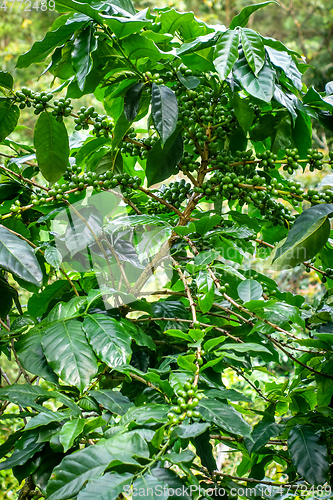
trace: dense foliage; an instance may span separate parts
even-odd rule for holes
[[[18,59],[17,68],[25,68],[50,58],[46,68],[60,86],[39,93],[28,88],[16,89],[10,72],[0,72],[0,113],[1,169],[0,282],[1,352],[17,366],[16,380],[11,380],[1,367],[1,420],[21,423],[0,448],[0,470],[11,469],[19,481],[25,480],[19,498],[117,500],[132,491],[133,498],[282,498],[331,496],[333,362],[332,355],[332,329],[333,251],[329,220],[333,212],[333,175],[326,175],[318,188],[305,190],[301,182],[302,172],[329,169],[333,159],[312,148],[312,120],[332,130],[333,82],[321,93],[302,84],[302,73],[308,68],[297,52],[246,27],[251,14],[272,1],[244,8],[231,22],[229,28],[207,25],[189,13],[180,13],[171,8],[137,11],[129,0],[83,3],[72,0],[58,0],[57,9],[62,13],[46,36]],[[277,287],[276,272],[298,266],[318,274],[327,291],[314,303]],[[36,116],[32,146],[10,139],[24,108]],[[216,461],[216,444],[225,441],[236,457],[228,469],[219,470]],[[94,97],[96,105],[85,107],[76,101],[87,95]],[[17,288],[26,290],[27,304],[21,304]],[[238,385],[227,384],[233,378]]]

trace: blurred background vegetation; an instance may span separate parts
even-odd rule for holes
[[[309,88],[312,84],[318,91],[324,91],[326,83],[333,80],[333,0],[284,0],[258,11],[250,18],[249,27],[258,31],[263,35],[281,40],[285,45],[301,53],[309,67],[304,76],[304,82]],[[15,69],[18,56],[28,50],[35,41],[43,38],[59,14],[48,9],[43,12],[40,8],[40,0],[7,1],[0,0],[0,53],[1,69],[11,72],[14,78],[16,90],[24,86],[40,91],[52,86],[52,76],[48,73],[39,78],[46,67],[45,62],[26,69]],[[257,2],[249,0],[141,0],[136,2],[136,7],[140,10],[147,7],[152,8],[173,7],[180,11],[193,11],[197,17],[209,24],[219,24],[228,26],[232,18],[245,6]],[[317,300],[325,290],[314,273],[306,274],[301,267],[280,274],[278,283],[282,289],[305,295],[307,301]],[[19,484],[10,471],[1,471],[0,476],[0,500],[18,499]],[[32,136],[33,124],[36,118],[34,114],[25,109],[21,115],[19,129],[12,134],[13,139],[32,144]],[[314,123],[313,146],[327,154],[328,148],[332,149],[333,132],[326,131]],[[328,172],[320,172],[314,173],[307,172],[301,177],[307,187],[315,187]],[[16,426],[15,420],[0,420],[0,446],[6,439],[10,429]],[[3,369],[13,380],[10,361],[2,355],[0,361]],[[235,386],[241,382],[237,380],[228,381]],[[235,457],[226,455],[227,463]],[[83,104],[87,104],[89,97],[85,97]]]

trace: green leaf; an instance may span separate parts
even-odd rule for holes
[[[54,246],[50,246],[45,249],[44,256],[46,262],[56,269],[59,270],[59,266],[61,265],[62,260],[62,256],[58,249]]]
[[[59,441],[63,447],[65,453],[72,447],[76,439],[82,432],[84,427],[85,427],[86,421],[84,418],[76,418],[76,419],[66,422],[62,427],[59,433]]]
[[[53,471],[52,479],[48,482],[46,491],[48,500],[66,500],[77,495],[87,480],[98,478],[103,472],[112,459],[112,454],[108,447],[105,445],[91,446],[66,457],[62,461]]]
[[[44,288],[42,292],[35,294],[31,296],[28,302],[28,311],[30,315],[36,318],[42,316],[47,309],[48,309],[49,305],[52,300],[60,299],[64,293],[70,290],[70,286],[67,280],[58,280]]]
[[[93,64],[92,59],[90,53],[94,51],[97,47],[97,40],[95,36],[95,29],[91,26],[93,25],[89,25],[84,29],[75,37],[72,51],[71,56],[72,63],[76,74],[77,83],[80,90],[83,90],[87,76],[90,72],[92,68]]]
[[[113,7],[120,7],[118,8],[123,9],[127,12],[132,15],[134,15],[136,14],[136,10],[132,1],[133,0],[112,0],[112,3]]]
[[[98,403],[102,405],[106,409],[112,411],[110,412],[123,416],[129,409],[135,405],[129,399],[120,392],[106,389],[100,390],[94,390],[89,392],[90,395],[95,398]]]
[[[193,19],[193,12],[181,13],[172,8],[172,9],[161,12],[159,17],[161,22],[162,32],[167,33],[174,34],[182,24],[185,24],[189,22]]]
[[[48,31],[43,40],[35,42],[29,51],[19,56],[16,68],[26,68],[32,64],[43,61],[55,48],[63,45],[74,33],[78,29],[83,25],[85,21],[78,21],[80,22],[75,22],[61,26],[56,30],[52,31]]]
[[[19,108],[16,105],[12,99],[8,99],[0,96],[0,142],[4,141],[9,134],[14,130],[17,124],[20,114]]]
[[[146,173],[148,181],[148,187],[169,178],[173,173],[176,166],[181,160],[183,153],[183,142],[182,135],[176,131],[165,143],[162,148],[162,139],[158,140],[150,151],[147,158]]]
[[[0,304],[0,318],[5,319],[9,313],[12,307],[13,299],[17,302],[18,300],[18,293],[14,287],[10,286],[6,279],[0,276],[0,295],[1,299]]]
[[[253,72],[257,76],[259,72],[262,68],[264,64],[265,60],[265,49],[261,39],[259,35],[254,31],[250,29],[246,28],[241,28],[241,38],[243,51],[249,65]]]
[[[131,124],[127,119],[125,115],[125,113],[122,113],[115,125],[113,137],[112,142],[112,146],[115,150],[117,148],[123,139],[129,129],[131,125]]]
[[[173,58],[172,53],[164,52],[158,48],[156,44],[153,41],[141,36],[138,34],[132,34],[124,39],[122,42],[122,47],[126,50],[128,58],[136,60],[138,59],[147,57],[153,62],[168,60]]]
[[[43,278],[43,274],[33,249],[30,245],[12,233],[6,228],[0,224],[0,267],[14,274],[23,280],[40,287]]]
[[[104,23],[111,28],[112,31],[114,32],[118,39],[126,38],[128,36],[132,34],[140,32],[143,28],[150,27],[152,21],[148,19],[142,19],[142,12],[138,12],[137,15],[129,18],[121,17],[116,17],[108,16],[104,18]]]
[[[195,437],[193,441],[196,449],[196,452],[199,457],[201,461],[202,466],[206,468],[210,473],[217,469],[217,465],[213,453],[213,448],[210,439],[209,428],[205,432]]]
[[[203,433],[210,427],[210,423],[195,423],[191,424],[182,424],[174,428],[173,432],[173,436],[174,435],[178,436],[184,439],[195,437]]]
[[[113,318],[108,317],[102,314],[93,314],[85,318],[83,325],[84,330],[91,345],[99,358],[111,368],[128,363],[131,357],[131,339],[120,322]]]
[[[251,432],[251,427],[235,409],[230,405],[228,405],[214,399],[202,399],[199,403],[199,410],[205,420],[215,423],[219,427],[230,433],[241,435],[245,437],[249,437]]]
[[[34,407],[35,405],[34,401],[38,398],[48,396],[48,392],[47,390],[35,385],[33,386],[29,384],[13,384],[4,388],[0,389],[0,400],[7,400],[23,407],[27,407],[29,406]],[[38,405],[39,409],[43,408]],[[42,409],[46,411],[45,407]]]
[[[133,483],[133,487],[136,492],[145,492],[144,496],[145,500],[155,500],[158,498],[162,500],[166,500],[169,496],[167,485],[154,476],[150,474],[144,474],[146,475],[137,477]],[[133,495],[134,499],[137,495]]]
[[[268,1],[252,5],[246,7],[237,15],[233,18],[230,24],[229,28],[232,29],[236,28],[238,26],[245,27],[247,24],[252,13],[261,8],[262,8],[271,3],[275,3],[275,4],[279,5],[278,2],[274,1],[275,0],[271,0],[269,1]]]
[[[243,54],[235,64],[233,70],[233,74],[243,88],[252,96],[266,102],[270,102],[273,96],[275,80],[275,71],[270,64],[266,62],[256,78],[247,62],[246,58]]]
[[[92,243],[96,241],[91,231],[98,237],[101,231],[103,223],[103,217],[99,210],[93,206],[84,207],[86,206],[76,209],[76,211],[70,209],[70,213],[68,216],[68,224],[65,235],[65,243],[72,256],[76,253],[88,247]]]
[[[11,457],[0,463],[0,471],[8,469],[25,464],[29,460],[38,452],[45,446],[45,444],[36,442],[37,436],[35,432],[32,432],[22,438],[15,444],[15,448],[13,453]]]
[[[130,487],[133,477],[132,473],[127,473],[119,474],[115,472],[105,474],[101,477],[95,480],[89,481],[87,487],[79,493],[78,500],[91,500],[92,498],[95,500],[115,500],[119,498],[119,494],[127,491],[126,487]]]
[[[292,462],[296,468],[297,472],[308,482],[313,485],[320,485],[326,482],[327,476],[329,469],[329,463],[328,459],[327,448],[320,435],[319,435],[309,426],[298,424],[290,430],[288,441],[288,449]]]
[[[270,422],[260,421],[253,429],[251,436],[253,441],[248,440],[246,444],[247,448],[250,453],[254,452],[258,450],[269,442],[270,438],[278,436],[282,433],[284,427],[279,425],[274,422]]]
[[[71,385],[76,386],[81,390],[89,383],[97,371],[97,362],[94,354],[87,341],[80,322],[72,320],[67,322],[59,322],[45,329],[42,338],[42,346],[47,360],[50,365],[63,381]]]
[[[270,353],[270,351],[264,346],[265,345],[248,342],[244,343],[228,343],[222,344],[219,348],[219,350],[227,350],[231,349],[237,352],[240,352],[245,353],[250,351],[257,352],[263,352]]]
[[[0,87],[12,90],[14,83],[14,81],[12,76],[9,72],[5,71],[0,71]]]
[[[178,119],[178,103],[177,98],[172,90],[168,87],[164,85],[158,85],[154,83],[152,85],[152,116],[154,123],[154,125],[161,139],[162,146],[166,141],[175,131]]]
[[[39,116],[34,131],[34,143],[36,150],[36,154],[38,165],[45,179],[50,182],[53,183],[59,180],[67,169],[69,153],[69,143],[67,130],[63,122],[58,122],[54,116],[46,111],[43,111]]]
[[[83,14],[86,16],[78,16],[83,17],[87,20],[86,15],[89,18],[93,19],[97,22],[101,24],[102,23],[102,19],[97,10],[93,8],[87,3],[82,3],[75,0],[56,0],[56,7],[59,12],[66,12],[71,11]]]
[[[47,316],[44,322],[50,323],[74,316],[78,315],[79,310],[86,301],[86,297],[73,297],[70,301],[65,303],[63,302],[58,302],[53,308]]]
[[[190,54],[193,52],[201,50],[207,48],[209,48],[216,44],[217,41],[221,34],[220,33],[213,32],[206,35],[196,37],[193,41],[187,43],[183,43],[180,47],[176,49],[177,55],[181,55]]]
[[[287,267],[285,266],[294,267],[304,261],[312,258],[318,253],[325,244],[329,236],[330,230],[330,225],[328,217],[333,211],[333,204],[323,204],[311,207],[303,212],[297,219],[289,232],[286,241],[276,251],[272,261],[279,270]]]
[[[238,294],[241,300],[245,302],[247,302],[251,300],[258,300],[262,297],[263,289],[260,283],[255,280],[251,279],[246,279],[248,280],[243,281],[239,284],[237,288]]]
[[[253,122],[254,118],[254,113],[253,109],[250,105],[248,99],[241,98],[237,92],[233,94],[231,102],[237,119],[244,132],[248,132]],[[236,233],[239,231],[238,227]]]
[[[46,426],[54,422],[60,422],[69,418],[69,416],[60,412],[53,412],[52,414],[46,413],[40,413],[36,416],[30,419],[28,423],[26,424],[25,429],[26,430],[30,430],[35,429],[42,426]]]
[[[126,94],[124,101],[124,112],[126,119],[130,122],[134,120],[138,113],[140,104],[140,101],[144,85],[145,84],[141,83],[136,83],[129,88]]]
[[[234,30],[229,29],[221,35],[216,45],[214,52],[214,65],[222,80],[224,80],[229,74],[238,58],[239,30]]]
[[[21,336],[19,340],[15,345],[15,348],[21,363],[25,369],[34,374],[44,378],[53,383],[57,383],[58,379],[56,375],[48,364],[44,354],[41,342],[42,336],[42,331],[38,328],[33,328],[27,333]]]

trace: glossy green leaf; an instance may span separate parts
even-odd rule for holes
[[[195,437],[193,441],[196,449],[196,453],[199,457],[201,461],[202,466],[206,468],[210,473],[217,469],[217,465],[213,453],[213,449],[212,445],[210,441],[210,436],[208,428],[205,432]]]
[[[173,91],[168,87],[164,85],[158,85],[154,83],[152,85],[152,116],[155,127],[161,139],[162,147],[166,141],[175,131],[178,119],[178,101]]]
[[[256,78],[254,74],[247,62],[246,58],[243,53],[239,60],[234,64],[233,72],[235,77],[243,88],[251,95],[265,102],[270,102],[273,96],[275,80],[275,71],[268,62],[266,62]]]
[[[90,4],[86,3],[82,3],[75,0],[56,0],[56,7],[59,12],[66,12],[71,11],[83,14],[86,20],[92,19],[97,22],[102,23],[102,19],[98,11],[93,8]],[[87,15],[88,19],[85,17]]]
[[[19,108],[13,101],[3,97],[0,97],[0,142],[4,141],[9,134],[14,130],[17,124],[20,114]]]
[[[244,132],[248,132],[253,122],[254,118],[254,112],[248,100],[241,97],[238,93],[234,93],[231,101],[233,106],[234,111],[238,121]],[[236,233],[238,238],[239,229],[237,227]]]
[[[182,424],[178,426],[173,430],[173,434],[178,436],[184,439],[195,437],[203,433],[209,428],[210,424],[208,423],[195,423],[191,424]]]
[[[306,481],[313,485],[320,485],[326,482],[329,466],[327,447],[319,434],[311,427],[298,424],[290,430],[288,441],[288,450],[292,461],[299,475],[303,476]]]
[[[262,297],[263,289],[261,285],[258,281],[252,279],[248,279],[248,280],[243,281],[238,285],[237,289],[239,297],[245,302],[247,302],[251,300],[258,300]]]
[[[103,472],[112,459],[112,455],[109,449],[104,445],[91,446],[68,456],[63,459],[59,466],[55,467],[52,478],[48,483],[46,492],[48,500],[66,500],[76,495],[82,488],[87,480],[98,478]]]
[[[47,323],[52,323],[52,322],[78,315],[80,309],[86,301],[86,297],[74,297],[68,302],[58,302],[49,313],[44,321]]]
[[[330,228],[328,217],[333,211],[333,205],[329,204],[324,204],[311,207],[303,212],[296,220],[288,234],[288,236],[282,246],[277,249],[273,259],[273,263],[279,270],[287,267],[294,267],[303,261],[311,259],[325,244],[329,236]]]
[[[261,344],[257,344],[253,342],[246,342],[242,343],[226,343],[222,344],[219,348],[219,350],[227,350],[231,349],[237,351],[235,352],[240,352],[245,353],[250,351],[255,352],[263,352],[270,353],[270,352],[265,346]]]
[[[174,59],[171,53],[164,52],[158,48],[156,44],[153,41],[141,36],[138,34],[132,34],[124,39],[122,42],[122,46],[126,51],[127,55],[130,59],[137,60],[143,57],[148,57],[152,61],[156,62],[162,60]]]
[[[19,340],[15,345],[15,348],[23,367],[31,373],[40,376],[53,383],[57,383],[58,378],[49,365],[44,354],[41,342],[42,332],[39,328],[33,328],[27,333],[21,336]]]
[[[128,89],[124,101],[124,113],[126,118],[129,122],[133,121],[136,117],[139,111],[140,101],[144,85],[140,82],[141,83],[136,83]]]
[[[174,34],[182,24],[185,24],[193,19],[193,13],[191,12],[182,13],[175,10],[175,9],[171,8],[170,10],[162,11],[159,17],[160,18],[162,31],[166,33]]]
[[[156,500],[158,497],[162,500],[166,500],[170,498],[168,492],[169,489],[167,485],[151,474],[147,473],[147,474],[138,477],[134,480],[133,484],[133,488],[138,492],[146,492],[145,497],[146,500]]]
[[[33,63],[41,62],[57,47],[62,46],[74,33],[78,29],[84,24],[84,21],[80,21],[60,26],[57,30],[47,32],[47,33],[43,40],[35,42],[30,50],[24,54],[20,55],[18,59],[17,66],[19,68],[25,68],[29,66]]]
[[[60,299],[64,293],[70,290],[70,286],[67,280],[58,280],[44,288],[40,293],[31,296],[28,302],[28,311],[30,315],[36,318],[41,317],[48,308],[51,301],[53,300]]]
[[[13,88],[14,82],[12,75],[9,72],[5,71],[0,71],[0,88],[11,89]]]
[[[99,236],[102,228],[103,220],[102,215],[98,209],[93,206],[85,207],[75,209],[77,211],[71,210],[70,212],[70,216],[68,216],[68,224],[65,235],[65,243],[72,256],[76,253],[84,249],[95,242],[94,233],[97,238]]]
[[[37,440],[37,436],[35,432],[29,432],[15,444],[15,448],[13,454],[9,458],[4,461],[0,463],[0,471],[13,468],[13,467],[23,465],[45,446],[45,444],[36,442]]]
[[[106,409],[112,411],[110,412],[123,416],[129,409],[135,405],[128,398],[118,391],[114,391],[106,389],[102,389],[100,390],[94,390],[89,392],[90,395],[95,398],[98,403],[102,405]]]
[[[34,131],[34,144],[36,149],[36,153],[38,165],[42,173],[46,180],[52,183],[58,181],[66,170],[68,165],[69,149],[69,144],[67,130],[63,122],[58,122],[54,116],[47,111],[43,111],[39,116]]]
[[[127,491],[125,487],[130,487],[133,477],[131,473],[126,472],[122,474],[119,474],[115,472],[105,474],[98,479],[89,481],[85,489],[81,490],[78,496],[78,500],[91,500],[92,498],[95,500],[115,500],[119,498],[119,494]]]
[[[262,68],[264,64],[265,60],[265,49],[261,39],[259,35],[254,31],[250,29],[246,28],[241,28],[241,38],[243,51],[248,63],[248,64],[256,76]]]
[[[215,423],[219,427],[230,433],[249,437],[251,431],[251,427],[235,409],[230,405],[228,405],[214,399],[202,399],[199,403],[199,411],[206,420]]]
[[[86,423],[86,420],[83,418],[76,418],[76,419],[66,422],[62,427],[59,433],[59,441],[63,447],[65,453],[72,447],[77,437],[81,434]]]
[[[277,2],[273,0],[272,0],[264,2],[251,5],[250,5],[246,7],[237,15],[233,18],[230,24],[230,28],[233,29],[237,27],[238,26],[245,27],[247,24],[252,13],[259,9],[264,7],[269,4],[274,3],[278,5],[279,5],[278,2]]]
[[[83,90],[87,76],[90,72],[92,68],[93,64],[91,54],[97,47],[97,40],[95,36],[95,29],[91,26],[93,25],[89,25],[81,31],[75,38],[73,47],[71,55],[72,64],[76,74],[77,83],[80,90]]]
[[[223,81],[229,74],[238,58],[239,32],[238,30],[233,30],[229,29],[224,33],[222,34],[218,40],[214,52],[214,65],[220,76]]]
[[[48,413],[40,413],[36,416],[30,419],[28,423],[26,424],[25,429],[26,430],[30,430],[35,429],[39,427],[46,426],[54,422],[59,422],[67,420],[69,416],[63,413],[59,412],[53,412],[52,414]]]
[[[40,287],[43,276],[41,269],[32,247],[22,239],[12,233],[6,228],[0,224],[0,267],[24,280]]]
[[[169,139],[167,139],[163,147],[161,139],[156,142],[148,155],[146,169],[146,173],[148,181],[148,187],[164,180],[171,176],[173,173],[175,168],[181,160],[183,153],[183,142],[182,135],[176,131]]]
[[[44,255],[46,262],[56,269],[58,270],[60,265],[61,265],[62,260],[62,256],[58,249],[56,247],[50,246],[45,249]]]
[[[146,27],[150,28],[151,20],[147,19],[142,19],[142,14],[140,11],[137,15],[130,18],[120,17],[105,16],[104,19],[105,24],[110,27],[117,37],[119,39],[125,38],[130,35],[139,32]]]
[[[97,371],[97,362],[94,354],[87,341],[80,322],[73,320],[70,321],[57,323],[45,329],[42,338],[42,346],[47,360],[52,368],[65,383],[76,386],[81,390],[88,384]]]
[[[269,442],[270,438],[279,436],[283,430],[283,426],[280,426],[274,422],[269,422],[261,421],[255,425],[251,434],[253,441],[249,440],[246,445],[250,453],[254,452],[258,450]]]
[[[113,368],[120,365],[128,363],[131,357],[131,337],[126,332],[120,322],[113,318],[111,318],[102,314],[93,314],[85,318],[83,325],[84,330],[90,343],[99,359],[106,363],[109,367]]]
[[[5,320],[12,307],[13,299],[17,302],[18,300],[18,292],[14,287],[10,286],[6,279],[0,276],[0,295],[1,299],[0,304],[0,318]]]

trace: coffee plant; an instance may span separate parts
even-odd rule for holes
[[[312,121],[333,131],[333,82],[328,83],[324,94],[301,83],[307,66],[301,55],[275,40],[246,27],[251,14],[271,1],[245,7],[231,22],[229,28],[200,22],[191,12],[181,13],[170,7],[136,11],[130,0],[92,2],[57,0],[56,7],[61,14],[45,37],[17,59],[18,69],[42,62],[55,79],[52,88],[38,93],[26,87],[16,89],[11,74],[0,71],[0,173],[0,290],[1,356],[12,362],[12,374],[0,367],[0,418],[12,431],[0,448],[0,470],[10,469],[21,484],[19,499],[79,500],[240,498],[332,498],[333,382],[333,245],[330,235],[330,218],[333,214],[333,175],[329,173],[333,157],[312,148]],[[312,301],[277,287],[278,273],[297,266],[319,277],[323,285],[318,299]],[[13,139],[21,111],[27,107],[36,118],[32,144],[22,144]],[[303,174],[323,170],[318,188],[304,188]],[[227,443],[229,460],[222,468],[216,464],[218,443]]]

